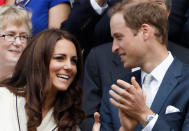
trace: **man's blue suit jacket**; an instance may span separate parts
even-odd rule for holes
[[[158,119],[155,124],[152,130],[157,131],[173,131],[179,131],[183,130],[184,131],[188,131],[189,129],[189,66],[180,62],[176,57],[166,73],[158,91],[152,104],[151,109],[154,112],[159,115]],[[118,131],[120,127],[120,121],[118,115],[118,109],[109,102],[109,98],[110,98],[109,92],[110,86],[108,86],[105,90],[103,95],[102,104],[100,110],[101,118],[100,116],[101,127],[101,131]],[[168,105],[172,105],[180,110],[180,112],[175,113],[165,114],[166,109]],[[140,83],[141,71],[137,71],[133,73],[128,77],[124,80],[130,82],[130,78],[131,76],[135,76],[137,81]],[[137,130],[141,130],[142,128],[138,129],[134,129]]]

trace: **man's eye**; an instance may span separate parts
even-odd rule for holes
[[[121,37],[116,37],[117,40],[121,40]]]
[[[122,37],[118,35],[117,34],[114,38],[118,40],[121,40],[122,38]]]

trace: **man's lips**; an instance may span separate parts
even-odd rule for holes
[[[124,62],[126,54],[124,53],[121,54],[121,52],[119,55],[121,59],[121,62]]]

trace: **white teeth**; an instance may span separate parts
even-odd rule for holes
[[[58,75],[58,77],[65,79],[69,79],[69,76],[63,75]]]

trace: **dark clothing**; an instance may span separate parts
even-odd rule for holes
[[[124,68],[119,56],[118,55],[111,52],[112,43],[108,43],[99,46],[92,49],[88,56],[86,60],[85,66],[83,83],[84,95],[84,101],[83,106],[87,116],[87,118],[83,123],[81,127],[82,131],[90,131],[94,122],[93,116],[94,112],[99,111],[99,109],[101,105],[101,100],[103,91],[106,86],[119,78],[122,78],[126,76],[130,71]]]
[[[184,47],[169,41],[168,44],[168,50],[170,50],[172,54],[178,58],[178,59],[187,64],[189,64],[189,57],[186,56],[189,56],[189,49],[188,48],[184,48]]]
[[[186,31],[183,32],[184,27],[184,23],[185,24],[187,20],[186,13],[187,9],[189,9],[189,0],[172,0],[172,4],[171,11],[169,17],[169,37],[168,35],[169,40],[186,47],[189,48],[189,41],[187,41],[187,40],[183,38],[184,32],[186,33]],[[187,34],[187,36],[188,38],[189,34]]]
[[[102,15],[98,15],[93,8],[90,3],[90,0],[76,0],[73,6],[73,8],[70,15],[68,19],[61,24],[61,29],[66,30],[72,33],[76,36],[85,52],[85,56],[89,52],[91,48],[104,43],[113,41],[110,33],[110,20],[107,14],[107,12],[111,5],[112,5],[116,2],[121,1],[119,0],[112,0],[107,3],[109,3],[109,7],[106,10]]]

